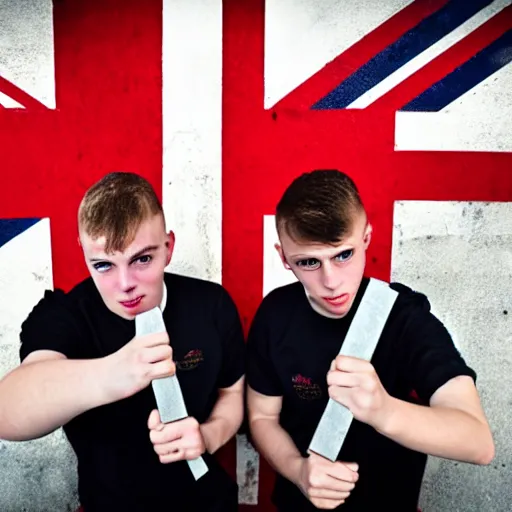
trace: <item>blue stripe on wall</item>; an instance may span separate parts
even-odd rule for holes
[[[466,62],[404,106],[400,110],[409,111],[434,112],[440,110],[458,98],[497,71],[512,61],[512,30],[510,30]]]
[[[32,226],[37,223],[41,219],[37,218],[24,218],[20,219],[0,219],[0,248],[12,239]]]
[[[343,109],[395,71],[434,44],[492,2],[492,0],[451,0],[443,7],[422,21],[415,27],[374,57],[351,75],[332,91],[312,106],[312,109]]]

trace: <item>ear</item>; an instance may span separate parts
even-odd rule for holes
[[[173,231],[169,231],[167,235],[166,248],[167,253],[166,256],[166,267],[170,264],[172,257],[175,245],[175,234]]]
[[[371,224],[369,223],[368,223],[365,229],[365,231],[363,237],[364,246],[365,250],[369,247],[371,241],[373,229]]]
[[[282,247],[279,243],[276,243],[274,246],[276,250],[277,251],[285,269],[290,270],[291,268],[289,264],[287,262],[285,256],[283,252]]]

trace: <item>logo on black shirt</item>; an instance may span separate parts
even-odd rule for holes
[[[202,350],[198,349],[190,350],[181,361],[176,361],[176,365],[179,370],[186,371],[191,370],[197,368],[204,359]]]
[[[311,378],[305,377],[300,374],[296,374],[292,379],[293,387],[297,393],[299,397],[305,400],[314,400],[319,398],[323,395],[321,389],[317,384],[313,382]]]

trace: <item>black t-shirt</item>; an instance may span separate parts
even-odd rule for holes
[[[283,397],[280,424],[289,434],[303,456],[307,456],[308,446],[329,398],[326,379],[331,363],[338,353],[369,280],[364,278],[350,312],[342,319],[332,319],[319,314],[313,310],[300,283],[294,283],[274,290],[265,297],[257,312],[249,333],[247,349],[248,353],[247,381],[253,389],[265,395]],[[371,361],[384,387],[391,396],[407,401],[413,401],[412,395],[426,405],[437,389],[455,376],[468,375],[476,380],[476,374],[465,363],[444,326],[430,311],[430,305],[425,295],[415,292],[401,284],[394,283],[390,286],[399,293]],[[407,449],[375,431],[372,427],[354,419],[337,460],[359,463],[359,480],[347,501],[339,508],[345,512],[367,512],[385,507],[397,512],[415,512],[426,462],[426,455]],[[272,500],[281,510],[306,511],[317,510],[304,496],[296,486],[278,474]]]
[[[161,464],[149,438],[147,423],[150,412],[157,407],[152,388],[148,388],[126,399],[90,410],[76,417],[64,426],[64,431],[77,455],[80,500],[86,512],[98,512],[117,510],[142,512],[147,510],[172,511],[211,511],[218,501],[237,492],[237,486],[212,455],[205,453],[204,457],[210,471],[196,483],[185,460],[169,464]],[[218,389],[232,386],[245,372],[245,344],[238,312],[230,296],[220,285],[207,281],[166,273],[167,301],[163,314],[177,368],[177,374],[189,415],[202,424],[209,416],[218,396]],[[20,357],[22,361],[30,352],[41,349],[56,350],[71,359],[87,359],[103,357],[113,353],[130,341],[135,335],[135,322],[121,318],[107,309],[92,280],[88,278],[66,294],[60,290],[47,292],[22,325]]]

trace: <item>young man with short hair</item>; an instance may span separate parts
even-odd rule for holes
[[[396,512],[416,512],[427,454],[479,464],[489,464],[494,455],[493,439],[475,387],[476,374],[465,363],[444,326],[431,312],[426,296],[398,283],[389,285],[399,293],[370,362],[338,355],[344,339],[369,281],[365,273],[365,257],[373,231],[355,184],[346,174],[335,170],[318,170],[300,176],[287,188],[277,207],[276,218],[279,242],[276,246],[284,266],[293,272],[299,282],[275,289],[265,297],[256,314],[249,332],[247,372],[249,423],[254,444],[278,473],[272,499],[280,512],[310,511],[320,509],[366,512],[388,508]],[[354,418],[336,463],[307,451],[329,397],[348,407]]]
[[[238,510],[237,485],[211,455],[237,433],[243,418],[243,391],[245,367],[245,345],[238,312],[228,293],[218,284],[163,271],[171,260],[175,239],[173,232],[166,232],[162,207],[151,185],[140,176],[130,173],[110,173],[90,188],[80,204],[78,217],[79,237],[90,276],[67,293],[60,290],[47,291],[22,325],[20,357],[23,363],[0,382],[0,439],[25,440],[40,437],[62,426],[77,456],[80,500],[85,512],[206,511],[224,512]],[[189,417],[166,425],[161,423],[150,383],[154,379],[169,376],[176,372],[178,376]],[[134,316],[158,306],[162,309],[167,333],[136,337]],[[202,455],[210,470],[196,482],[186,462]]]

